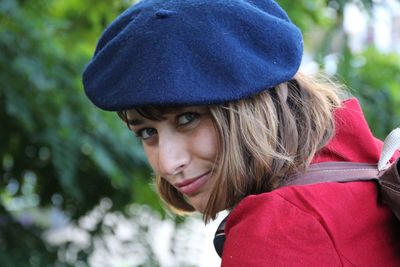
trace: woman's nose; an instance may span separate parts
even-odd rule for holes
[[[190,154],[187,148],[183,139],[176,136],[169,136],[159,139],[158,158],[159,175],[166,177],[178,174],[184,170],[190,161]]]

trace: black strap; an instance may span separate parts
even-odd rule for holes
[[[225,234],[224,229],[225,231],[225,226],[228,216],[226,216],[221,222],[218,227],[214,237],[213,243],[216,251],[219,256],[222,257],[222,255],[225,239]]]

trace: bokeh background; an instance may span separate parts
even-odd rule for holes
[[[186,219],[174,215],[164,209],[155,192],[149,169],[139,143],[118,118],[116,114],[99,111],[85,98],[81,82],[81,73],[92,54],[101,31],[122,11],[135,1],[125,0],[0,0],[0,267],[30,266],[218,266],[218,259],[213,251],[211,242],[215,225],[204,227],[198,214]],[[393,128],[400,125],[400,6],[398,0],[295,0],[279,0],[294,22],[303,29],[306,49],[302,70],[306,72],[324,71],[337,81],[346,84],[352,94],[359,98],[372,129],[377,137],[382,138]]]

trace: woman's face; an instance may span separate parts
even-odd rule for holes
[[[196,107],[185,107],[163,115],[162,120],[158,121],[148,119],[142,116],[135,110],[131,110],[127,112],[128,123],[130,127],[142,141],[145,153],[151,166],[155,172],[186,196],[189,203],[198,211],[203,212],[212,191],[213,177],[212,173],[218,152],[217,135],[208,107],[194,106]]]

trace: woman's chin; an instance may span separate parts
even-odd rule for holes
[[[201,196],[197,196],[193,198],[189,198],[188,201],[190,204],[197,212],[204,213],[205,210],[207,205],[207,202],[204,197],[203,199]]]

